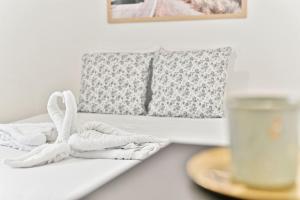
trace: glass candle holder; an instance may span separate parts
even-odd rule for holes
[[[253,187],[262,188],[269,188],[273,189],[287,187],[294,184],[297,176],[298,152],[298,123],[297,119],[298,111],[298,104],[289,102],[288,98],[282,97],[250,97],[245,96],[243,97],[236,97],[229,99],[227,103],[229,123],[229,127],[232,159],[232,171],[233,179]]]

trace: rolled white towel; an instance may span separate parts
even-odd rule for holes
[[[103,134],[103,133],[92,130],[88,130],[84,132],[79,134],[74,134],[70,137],[69,142],[68,142],[71,147],[73,150],[82,151],[87,151],[104,150],[110,148],[115,148],[124,146],[130,144],[136,144],[155,143],[159,144],[161,143],[165,143],[168,141],[163,139],[152,136],[144,135],[115,135]]]
[[[100,159],[98,158],[105,159],[112,159],[133,160],[142,160],[153,154],[163,147],[162,145],[153,143],[146,143],[142,145],[137,145],[132,143],[121,147],[105,149],[105,150],[87,151],[83,151],[83,152],[79,151],[75,151],[71,149],[71,155],[74,157],[92,159]]]
[[[83,127],[78,134],[72,134],[68,142],[70,146],[71,150],[71,155],[75,157],[92,158],[99,158],[122,159],[143,159],[155,152],[162,147],[168,143],[168,140],[148,135],[144,135],[132,134],[109,125],[101,122],[87,122]]]

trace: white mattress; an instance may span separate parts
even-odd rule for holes
[[[76,199],[82,197],[138,163],[138,161],[114,160],[97,159],[93,160],[83,159],[70,159],[57,163],[40,167],[24,169],[12,169],[0,163],[0,199],[24,199],[28,200],[41,199]],[[228,144],[226,120],[222,119],[192,119],[170,118],[165,118],[142,116],[124,116],[112,115],[90,114],[79,114],[79,123],[92,120],[100,120],[125,130],[139,134],[149,134],[163,137],[167,137],[176,142],[200,144],[224,145]],[[15,156],[22,154],[21,152],[3,147],[0,147],[0,158]],[[49,121],[48,115],[42,115],[24,120],[20,122],[44,122]]]

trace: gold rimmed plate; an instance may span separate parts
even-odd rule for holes
[[[199,153],[195,155],[188,161],[187,166],[187,172],[191,179],[197,184],[202,187],[206,189],[226,196],[243,199],[256,200],[268,199],[271,200],[283,200],[287,199],[300,200],[300,181],[298,176],[297,183],[293,186],[289,188],[277,190],[265,190],[248,187],[244,184],[233,181],[231,177],[230,168],[230,164],[231,160],[230,156],[230,152],[228,148],[213,148]]]

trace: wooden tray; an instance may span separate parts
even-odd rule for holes
[[[211,191],[235,198],[257,200],[267,199],[272,200],[282,200],[287,199],[300,200],[300,182],[299,177],[295,186],[288,188],[280,190],[264,190],[247,187],[246,185],[237,182],[231,181],[230,164],[230,152],[228,148],[213,148],[197,154],[190,159],[187,164],[187,172],[190,177],[195,183],[204,188]]]

